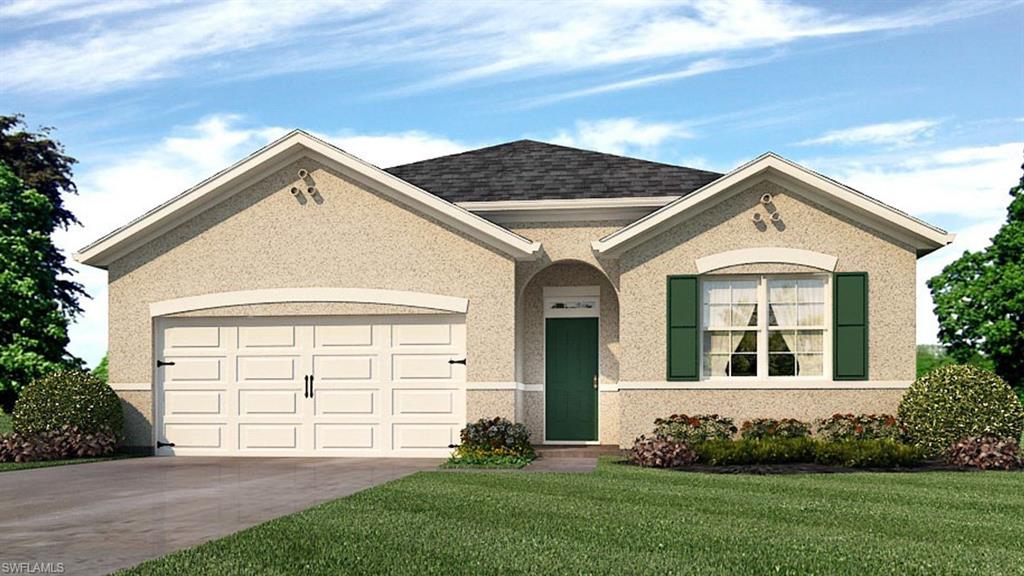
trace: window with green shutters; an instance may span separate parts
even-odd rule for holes
[[[839,380],[868,380],[868,275],[863,272],[835,273],[833,282],[834,286],[833,342],[834,346],[834,379]]]
[[[671,381],[679,381],[698,380],[700,375],[699,329],[699,281],[697,276],[669,276],[667,283],[667,379]]]

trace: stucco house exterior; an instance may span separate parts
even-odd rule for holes
[[[736,418],[793,417],[808,420],[838,412],[891,412],[915,374],[915,260],[951,242],[953,235],[769,152],[725,175],[524,140],[382,170],[302,131],[294,131],[81,250],[75,258],[109,273],[109,378],[126,407],[128,444],[170,455],[445,456],[466,421],[499,415],[527,424],[536,443],[600,443],[627,446],[659,417],[675,413],[716,413]]]

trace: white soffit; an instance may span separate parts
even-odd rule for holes
[[[332,166],[387,197],[394,199],[442,222],[516,259],[530,260],[542,256],[542,245],[525,238],[415,186],[351,155],[301,130],[294,130],[288,134],[120,228],[104,236],[74,254],[75,260],[104,269],[114,260],[189,218],[257,182],[266,176],[305,155]]]
[[[951,243],[955,235],[910,216],[848,187],[769,152],[738,168],[702,188],[671,203],[639,220],[592,243],[592,248],[599,253],[614,256],[639,244],[678,223],[711,207],[719,201],[740,190],[742,185],[753,179],[769,179],[813,198],[829,208],[855,216],[858,220],[913,246],[921,256]]]
[[[836,256],[821,253],[807,250],[779,247],[761,247],[757,248],[740,249],[709,255],[695,260],[697,271],[701,274],[733,266],[749,264],[761,264],[770,263],[793,264],[815,268],[827,271],[834,271],[838,260]]]
[[[426,293],[392,290],[356,288],[285,288],[213,293],[150,303],[150,316],[155,317],[185,312],[232,306],[259,304],[328,302],[335,303],[366,303],[405,306],[461,313],[466,313],[468,309],[468,300],[464,298]]]

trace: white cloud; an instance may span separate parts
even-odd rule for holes
[[[908,146],[932,135],[940,122],[936,120],[911,120],[899,122],[881,123],[843,129],[828,132],[821,136],[800,142],[799,145],[816,145],[829,144],[852,145],[871,144],[898,147]]]
[[[631,88],[723,69],[737,63],[715,58],[790,44],[795,40],[920,27],[1000,8],[994,3],[924,5],[871,16],[849,16],[820,7],[765,0],[698,0],[623,2],[566,1],[546,4],[541,11],[532,3],[459,2],[457,8],[426,2],[365,1],[270,2],[238,0],[216,3],[151,4],[131,2],[96,4],[67,0],[61,4],[21,1],[8,4],[0,14],[0,25],[20,33],[5,35],[0,52],[0,72],[8,91],[37,93],[46,90],[68,94],[102,92],[159,79],[190,75],[214,80],[240,76],[262,76],[317,69],[336,69],[416,62],[418,78],[403,79],[409,89],[423,89],[475,79],[543,75],[637,64],[668,66],[671,71],[641,76],[581,90],[579,95]]]
[[[94,166],[83,163],[78,172],[79,195],[66,197],[66,205],[84,225],[55,233],[55,241],[68,257],[70,266],[77,271],[76,280],[83,283],[92,299],[82,301],[84,313],[70,329],[71,343],[69,350],[94,365],[107,350],[107,307],[106,272],[71,261],[70,254],[181,192],[287,132],[283,127],[244,127],[240,118],[232,115],[217,115],[208,117],[134,153]],[[338,136],[322,135],[325,139],[353,154],[379,166],[389,166],[462,151],[467,145],[416,131],[395,134],[363,135],[345,132]]]
[[[949,223],[946,227],[957,235],[954,243],[923,258],[918,263],[917,280],[917,338],[920,343],[936,343],[938,324],[933,312],[934,304],[925,282],[967,250],[977,251],[985,247],[1005,220],[1005,211],[1010,199],[1008,191],[1019,180],[1024,141],[996,145],[958,148],[869,160],[819,160],[806,163],[846,184],[912,215]]]
[[[616,154],[651,152],[657,147],[671,140],[689,138],[693,136],[685,125],[677,123],[647,122],[634,118],[615,118],[592,121],[582,120],[576,122],[574,131],[561,131],[551,140],[553,143]]]
[[[1019,178],[1024,142],[1012,142],[998,145],[960,148],[918,153],[906,156],[868,160],[809,160],[804,163],[879,200],[916,216],[947,216],[976,220],[986,219],[1003,211],[1008,201],[1007,191]]]
[[[933,311],[934,303],[926,283],[931,278],[940,273],[944,267],[960,257],[966,250],[978,251],[989,245],[991,239],[1005,221],[1005,216],[986,219],[957,230],[957,236],[954,243],[919,260],[917,268],[917,285],[916,289],[917,299],[917,342],[929,344],[937,343],[938,321]]]

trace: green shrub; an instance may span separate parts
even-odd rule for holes
[[[732,419],[719,417],[718,414],[689,416],[685,414],[675,414],[666,418],[660,418],[655,420],[654,436],[659,436],[691,445],[715,439],[729,439],[736,433],[737,429]]]
[[[461,445],[455,449],[450,459],[442,466],[449,468],[468,467],[491,468],[522,468],[534,459],[533,453],[525,454],[505,448],[490,449],[474,448]]]
[[[797,438],[810,436],[810,425],[795,419],[780,419],[761,418],[743,422],[740,428],[740,434],[743,439],[783,438]]]
[[[490,419],[482,418],[475,422],[467,424],[460,433],[460,445],[467,453],[478,453],[513,454],[532,457],[535,451],[529,441],[529,431],[523,424],[515,423],[500,417]]]
[[[642,467],[665,468],[676,468],[688,465],[694,462],[697,457],[695,452],[684,443],[661,436],[650,438],[641,435],[634,443],[628,457],[629,462]]]
[[[1019,438],[1024,427],[1024,409],[1012,389],[996,375],[980,368],[966,365],[955,365],[939,368],[918,379],[905,394],[899,405],[898,416],[911,440],[927,449],[930,454],[938,454],[960,440],[968,437],[991,435],[1002,437]]]
[[[755,465],[797,463],[813,463],[849,467],[894,467],[909,466],[922,462],[926,452],[920,447],[902,444],[889,440],[852,440],[837,442],[828,442],[808,437],[786,438],[769,438],[764,439],[714,440],[694,446],[699,462],[714,465]]]
[[[856,468],[885,468],[913,466],[924,460],[928,452],[920,446],[904,444],[888,439],[869,439],[867,440],[850,440],[835,442],[818,442],[815,451],[815,463]]]
[[[738,465],[813,462],[816,441],[805,436],[796,438],[780,438],[725,440],[711,440],[694,446],[699,462],[714,465]]]
[[[67,426],[74,427],[83,434],[108,433],[119,439],[122,432],[123,416],[121,401],[108,385],[98,380],[88,372],[80,370],[59,370],[32,382],[22,390],[13,414],[13,426],[15,431],[24,435],[36,434],[49,430],[57,430]]]
[[[873,414],[834,414],[833,416],[818,421],[816,435],[826,440],[835,441],[854,440],[887,439],[897,441],[903,437],[903,428],[894,416],[886,414],[877,415]]]

